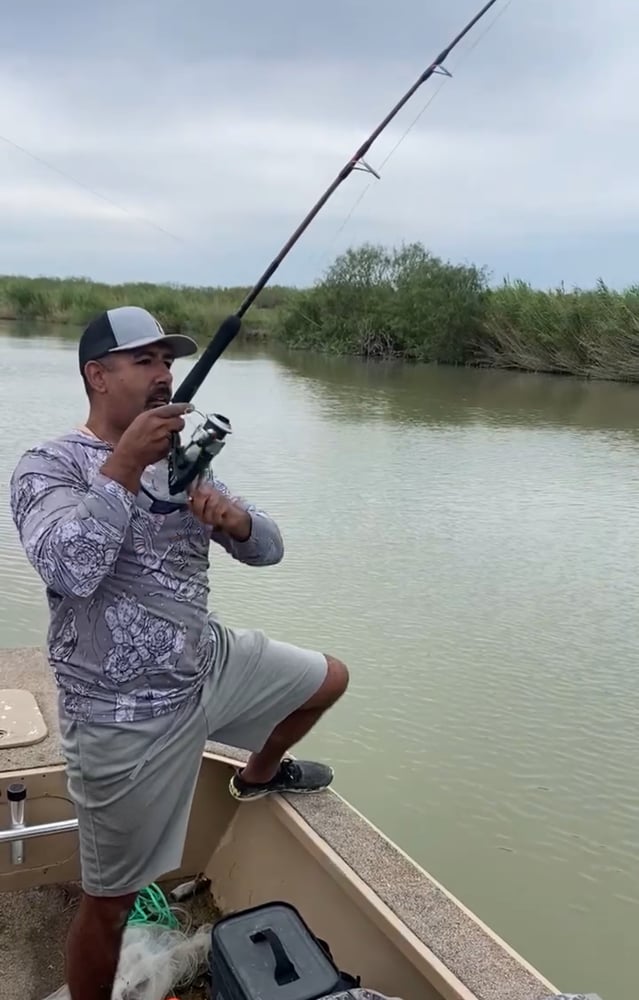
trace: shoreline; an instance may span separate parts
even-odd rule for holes
[[[494,362],[487,360],[468,360],[460,364],[443,361],[419,359],[398,354],[390,354],[370,356],[332,349],[324,350],[314,344],[295,343],[289,344],[275,334],[259,327],[247,328],[243,326],[238,339],[253,342],[278,343],[297,353],[318,353],[327,356],[340,356],[346,358],[358,358],[364,362],[398,362],[409,365],[450,368],[460,367],[478,371],[500,371],[529,375],[548,376],[585,381],[598,382],[604,381],[631,384],[639,384],[639,371],[623,374],[606,372],[569,370],[561,367],[527,365],[523,362],[508,361],[499,358]],[[24,317],[6,314],[0,311],[0,323],[8,324],[50,327],[81,328],[83,323],[67,319],[50,319],[39,317]],[[198,355],[202,353],[207,344],[203,344]]]
[[[272,341],[290,349],[380,361],[398,361],[542,375],[562,375],[584,380],[639,383],[639,284],[623,291],[612,291],[600,280],[594,289],[536,289],[520,280],[490,287],[485,270],[471,265],[454,265],[435,257],[418,243],[398,250],[366,245],[347,251],[335,260],[322,279],[310,288],[266,286],[243,325],[238,339]],[[249,289],[242,287],[197,287],[139,282],[108,284],[80,278],[0,276],[0,322],[65,327],[81,326],[105,308],[135,303],[155,314],[167,331],[189,333],[204,347],[227,316],[233,314]]]
[[[59,327],[68,328],[77,327],[80,331],[86,323],[71,319],[52,319],[36,316],[31,316],[27,317],[8,314],[0,310],[0,324],[13,324],[17,325],[22,324],[26,326]],[[246,339],[254,340],[259,339],[273,339],[265,330],[259,327],[249,328],[242,327],[242,336]]]

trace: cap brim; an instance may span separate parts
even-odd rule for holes
[[[169,334],[159,337],[144,337],[126,344],[122,346],[110,349],[107,353],[114,353],[135,350],[141,347],[148,346],[155,344],[163,344],[172,349],[175,357],[185,357],[198,352],[198,344],[191,338],[185,335],[179,334]]]

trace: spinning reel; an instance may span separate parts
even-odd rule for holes
[[[181,445],[179,434],[172,434],[172,446],[168,458],[168,487],[171,497],[183,493],[190,484],[202,475],[213,459],[224,447],[226,436],[232,432],[230,421],[222,414],[212,414],[204,417],[204,422],[196,428],[188,444]]]

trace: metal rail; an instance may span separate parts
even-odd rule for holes
[[[73,832],[78,830],[78,821],[76,817],[71,819],[63,820],[11,829],[0,829],[0,843],[11,843],[23,840],[50,835],[64,833]]]

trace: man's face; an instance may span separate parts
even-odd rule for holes
[[[163,344],[154,344],[129,351],[115,352],[106,356],[101,362],[90,363],[94,370],[85,372],[96,392],[101,396],[103,409],[113,425],[124,431],[144,410],[170,402],[172,391],[172,381],[171,369],[174,358],[172,351]]]

